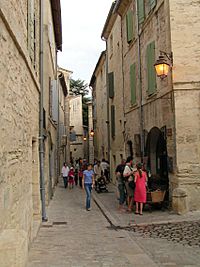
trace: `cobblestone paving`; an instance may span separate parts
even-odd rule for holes
[[[142,226],[136,226],[127,228],[127,230],[137,233],[141,234],[142,237],[158,238],[165,239],[171,242],[175,242],[181,244],[185,246],[198,247],[200,248],[200,221],[195,221],[191,222],[181,222],[162,224],[158,224]]]
[[[102,208],[105,212],[111,222],[113,222],[113,225],[109,226],[109,229],[114,229],[120,232],[122,229],[127,231],[132,239],[139,245],[158,266],[183,267],[200,267],[200,217],[200,213],[198,212],[190,213],[182,216],[176,215],[168,211],[163,212],[156,211],[150,212],[146,211],[142,217],[134,214],[128,214],[117,211],[117,207],[118,203],[116,199],[116,193],[96,195],[94,196],[99,202]],[[112,185],[110,191],[114,191]]]
[[[57,187],[55,195],[48,209],[47,214],[49,218],[49,222],[42,225],[38,235],[30,250],[27,267],[113,267],[130,267],[134,266],[139,267],[156,267],[158,266],[130,237],[126,231],[110,231],[108,228],[109,224],[97,206],[92,202],[92,211],[86,211],[84,206],[85,198],[84,192],[78,188],[71,190],[66,190],[61,187]]]

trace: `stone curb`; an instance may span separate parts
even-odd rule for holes
[[[188,218],[184,218],[180,215],[176,215],[181,217],[179,218],[173,218],[170,220],[164,220],[147,222],[135,223],[130,224],[126,225],[122,225],[118,222],[117,221],[108,210],[99,198],[96,192],[93,192],[93,199],[107,218],[111,225],[115,227],[122,227],[120,228],[132,227],[137,226],[135,227],[144,226],[160,225],[167,224],[175,224],[187,222],[194,222],[200,220],[200,217],[196,217],[196,216],[193,217],[188,215]]]

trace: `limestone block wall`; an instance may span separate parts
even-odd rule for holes
[[[123,136],[124,128],[124,97],[123,93],[124,87],[124,83],[122,69],[122,51],[121,28],[121,18],[118,16],[114,24],[110,34],[108,38],[107,45],[108,73],[114,72],[114,97],[109,99],[109,105],[111,110],[111,105],[115,105],[115,136],[116,137],[112,138],[111,133],[111,111],[110,111],[110,135],[111,151],[110,156],[111,176],[114,182],[116,181],[115,172],[116,167],[121,161],[121,159],[125,157],[124,144],[124,134]]]
[[[104,54],[104,57],[95,75],[96,76],[95,93],[95,98],[96,118],[96,122],[95,137],[94,137],[96,141],[95,144],[95,151],[97,151],[97,153],[95,156],[98,160],[102,160],[104,158],[108,159],[108,136],[107,125],[106,121],[108,120],[107,117],[107,97],[106,76],[106,57]]]
[[[185,191],[187,196],[186,210],[193,210],[200,209],[200,177],[199,173],[200,169],[199,130],[200,132],[199,123],[200,105],[199,100],[200,78],[199,80],[200,64],[200,51],[199,47],[200,37],[198,34],[200,25],[199,17],[200,7],[199,2],[194,0],[187,1],[183,0],[177,1],[169,1],[169,12],[171,49],[173,52],[174,67],[173,65],[173,80],[175,107],[176,142],[176,146],[177,168],[174,176],[173,183],[174,188],[178,187]]]
[[[27,7],[25,2],[20,2],[20,8],[18,1],[1,1],[0,6],[0,49],[1,53],[0,62],[0,100],[1,104],[0,115],[0,122],[1,126],[0,131],[1,141],[0,160],[1,164],[0,173],[0,233],[2,238],[6,233],[8,246],[5,246],[3,238],[0,239],[0,266],[24,266],[26,260],[28,245],[35,235],[39,226],[39,222],[40,204],[38,153],[38,145],[39,89],[37,67],[39,63],[37,56],[36,61],[36,68],[34,69],[30,60],[27,49],[27,31],[26,27]],[[5,252],[11,245],[12,253],[7,257]],[[23,259],[19,256],[18,258],[15,256],[20,254],[23,253]],[[7,265],[9,260],[13,264]],[[17,241],[13,244],[13,240]]]
[[[125,114],[126,118],[125,135],[126,150],[129,154],[129,149],[127,146],[127,141],[131,140],[133,146],[135,161],[139,161],[140,159],[135,153],[136,146],[135,148],[134,136],[141,133],[141,119],[140,106],[142,104],[143,116],[143,128],[147,133],[154,127],[158,127],[159,129],[164,126],[173,130],[173,100],[171,92],[172,88],[171,81],[171,76],[161,81],[158,77],[156,81],[157,85],[156,93],[152,96],[148,96],[147,65],[147,60],[146,53],[147,45],[153,41],[155,41],[155,49],[156,59],[158,58],[160,50],[170,52],[169,41],[167,38],[168,20],[166,13],[167,7],[164,1],[158,1],[156,9],[146,18],[141,28],[140,40],[141,52],[141,72],[142,102],[141,102],[139,76],[138,51],[138,38],[136,34],[135,39],[131,44],[127,44],[126,27],[126,12],[122,15],[123,41],[124,80],[125,84],[124,88],[125,102]],[[131,96],[129,72],[131,64],[136,63],[137,86],[136,91],[136,104],[131,107]],[[173,140],[170,136],[167,141],[169,156],[174,157],[174,145]],[[130,7],[134,12],[135,8],[131,2],[130,6],[127,6],[127,11]],[[136,27],[135,30],[137,32]]]

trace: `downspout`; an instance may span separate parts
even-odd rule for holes
[[[123,157],[125,155],[126,157],[126,145],[125,130],[125,126],[126,122],[125,117],[125,90],[124,92],[125,86],[125,81],[124,64],[124,53],[123,36],[122,21],[122,17],[119,13],[119,15],[121,19],[121,37],[122,43],[121,41],[122,47],[122,51],[121,55],[122,59],[122,77],[123,89],[122,87],[123,93],[123,130],[124,146],[124,153]]]
[[[136,10],[136,15],[137,33],[137,39],[138,57],[138,77],[139,83],[140,101],[140,129],[141,147],[141,162],[143,162],[144,152],[145,148],[144,139],[144,124],[143,107],[143,103],[142,86],[142,77],[141,60],[141,50],[140,35],[141,33],[139,27],[139,20],[138,5],[138,1],[133,1],[133,6],[135,2]]]
[[[43,5],[44,1],[40,0],[40,93],[39,114],[39,150],[40,170],[40,192],[41,196],[42,214],[42,221],[47,221],[45,199],[45,187],[44,166],[44,144],[43,125],[44,121],[43,120],[44,111],[43,113],[44,92],[44,50],[43,52],[44,44],[43,28],[44,20],[44,9]]]
[[[58,115],[57,132],[57,184],[59,179],[60,173],[60,106],[59,104],[60,100],[59,93],[60,91],[59,80],[57,68],[57,50],[56,52],[56,73],[57,85],[58,101],[57,106],[58,104]]]
[[[106,42],[106,79],[107,95],[107,122],[106,120],[107,126],[107,130],[108,146],[108,159],[109,163],[111,162],[110,159],[111,161],[110,150],[111,146],[110,137],[110,118],[109,101],[108,84],[108,47],[107,40],[103,38],[101,39]]]

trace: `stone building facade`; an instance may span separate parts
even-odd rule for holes
[[[101,54],[93,74],[90,83],[90,87],[92,88],[93,108],[93,123],[94,137],[93,141],[94,145],[94,158],[100,160],[104,158],[108,161],[108,125],[107,102],[107,98],[106,75],[106,55],[105,51],[101,53]]]
[[[9,266],[21,267],[26,265],[27,255],[30,244],[37,234],[41,221],[40,171],[39,148],[40,135],[39,128],[39,120],[41,93],[41,78],[43,81],[44,94],[42,115],[43,113],[43,138],[45,146],[44,172],[45,180],[46,201],[48,204],[49,194],[49,171],[50,164],[49,162],[50,148],[56,137],[56,128],[50,117],[49,96],[49,91],[51,87],[51,81],[57,80],[57,50],[62,50],[62,42],[60,8],[60,1],[42,1],[44,13],[41,9],[40,1],[36,0],[22,1],[6,1],[2,0],[0,3],[0,49],[1,53],[0,60],[0,98],[2,105],[0,109],[1,114],[0,119],[1,126],[0,133],[2,142],[0,156],[1,167],[0,174],[0,209],[1,213],[0,226],[0,265],[5,267]],[[43,46],[44,50],[43,59],[43,72],[41,72],[40,58],[41,44],[40,34],[41,26],[41,13],[43,14],[43,22],[42,29],[44,41]],[[56,173],[53,178],[56,179]]]
[[[151,180],[159,185],[159,187],[167,189],[166,199],[172,204],[172,208],[179,213],[183,213],[187,211],[200,209],[199,200],[200,185],[199,168],[199,126],[198,122],[199,112],[199,58],[198,37],[196,33],[200,23],[197,18],[200,7],[197,1],[187,1],[183,0],[177,1],[162,0],[142,1],[117,0],[113,3],[104,28],[103,36],[107,41],[107,48],[108,74],[107,83],[108,93],[110,88],[109,74],[112,70],[114,78],[112,82],[115,94],[109,101],[109,106],[114,103],[116,96],[122,93],[124,118],[124,152],[125,156],[132,155],[136,161],[143,161],[147,169],[151,174]],[[173,65],[167,77],[161,79],[156,76],[154,65],[160,54],[165,56],[169,64]],[[114,142],[111,141],[111,158],[114,150]],[[111,48],[115,45],[122,48],[118,51]],[[120,108],[119,102],[115,102],[116,109]],[[120,118],[116,114],[115,123]],[[116,136],[122,134],[118,130]],[[121,35],[116,33],[121,30]],[[113,60],[117,57],[118,61]]]
[[[79,95],[75,96],[69,96],[70,119],[70,159],[76,160],[80,157],[83,158],[84,156],[84,142],[83,138],[84,134],[83,127],[82,105],[82,95]]]

